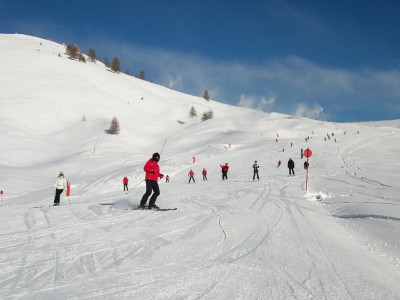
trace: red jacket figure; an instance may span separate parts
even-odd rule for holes
[[[158,183],[158,179],[165,177],[160,173],[160,169],[158,163],[160,159],[160,153],[154,153],[151,159],[145,164],[144,169],[146,173],[145,179],[146,183],[146,191],[141,200],[139,207],[142,208],[146,208],[147,198],[152,194],[151,199],[150,197],[148,208],[151,209],[156,209],[160,208],[155,204],[157,198],[160,194]]]
[[[193,170],[190,170],[188,174],[189,178],[189,184],[193,178],[193,180],[194,184],[195,183],[194,174]]]
[[[229,167],[227,163],[224,165],[220,165],[220,166],[222,170],[222,172],[228,172]]]
[[[125,190],[128,191],[128,179],[125,175],[124,179],[123,177],[124,192]]]
[[[146,172],[145,180],[149,180],[156,181],[160,178],[163,178],[163,174],[160,173],[160,169],[158,164],[156,160],[151,159],[145,164],[144,169],[145,173]]]
[[[225,163],[225,165],[220,165],[220,166],[222,170],[222,180],[227,179],[228,179],[227,174],[227,173],[229,169],[228,163]]]
[[[202,171],[203,179],[203,180],[207,180],[207,172],[205,168],[204,167]]]

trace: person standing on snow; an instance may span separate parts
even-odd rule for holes
[[[259,176],[258,172],[259,164],[258,166],[257,161],[255,161],[253,165],[253,172],[254,170],[253,175],[253,180],[254,182],[256,175],[258,180],[259,180]]]
[[[306,160],[304,163],[304,169],[308,169],[309,165],[309,164]]]
[[[220,165],[220,166],[222,170],[222,180],[226,179],[226,180],[228,179],[227,174],[227,173],[229,169],[228,163],[225,163],[225,165]]]
[[[169,177],[170,179],[169,175],[166,175],[166,182],[169,182]]]
[[[203,177],[203,181],[207,181],[207,172],[205,168],[203,168],[202,173]]]
[[[158,183],[158,178],[163,179],[164,175],[160,173],[160,169],[158,163],[160,159],[160,153],[154,153],[149,161],[145,164],[144,169],[146,173],[145,179],[146,183],[146,191],[142,198],[140,203],[139,208],[146,208],[146,203],[149,196],[153,193],[150,199],[148,207],[150,209],[156,209],[160,208],[155,204],[157,198],[160,194]]]
[[[189,185],[191,181],[193,179],[194,184],[195,183],[194,174],[193,170],[191,169],[188,174],[189,178]]]
[[[64,176],[64,173],[61,171],[58,176],[55,183],[54,187],[55,191],[54,206],[59,206],[60,204],[60,196],[65,188],[66,188],[67,184],[66,180]]]
[[[278,160],[278,164],[277,167],[280,167],[281,163],[281,160]]]
[[[294,170],[295,165],[293,160],[290,157],[288,163],[289,172],[289,176],[292,175],[294,176],[295,175]]]
[[[127,177],[125,176],[123,179],[124,192],[125,190],[128,191],[128,181],[129,181]]]

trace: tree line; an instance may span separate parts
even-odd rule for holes
[[[80,61],[86,63],[86,58],[77,45],[73,44],[68,44],[66,47],[66,53],[69,57],[71,59]],[[121,63],[119,58],[115,56],[112,60],[111,65],[106,55],[103,62],[106,67],[110,69],[114,72],[116,73],[120,73],[121,71]],[[90,62],[95,63],[98,61],[96,50],[92,48],[91,47],[88,51],[87,56]],[[139,73],[138,78],[144,80],[145,80],[145,73],[142,69]],[[130,76],[129,70],[127,70],[126,74]]]

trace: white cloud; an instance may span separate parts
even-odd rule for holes
[[[323,118],[324,120],[325,116],[322,114],[324,113],[324,109],[320,106],[316,104],[312,105],[310,105],[303,103],[299,103],[296,108],[292,113],[293,115],[298,116],[304,116],[306,117],[315,119],[316,118],[318,119]]]
[[[114,51],[121,51],[121,64],[128,63],[134,66],[136,70],[143,69],[146,73],[146,78],[157,83],[194,95],[201,96],[206,88],[209,92],[212,99],[219,101],[262,110],[291,114],[305,114],[311,117],[316,117],[323,112],[330,115],[334,120],[346,119],[346,113],[350,117],[356,112],[362,116],[366,114],[372,114],[377,111],[384,113],[391,110],[400,97],[400,72],[396,70],[360,69],[353,70],[327,67],[318,65],[308,60],[295,56],[270,60],[262,64],[256,65],[227,61],[216,61],[192,54],[155,49],[142,48],[131,45],[124,45],[121,50],[121,44],[116,44]]]
[[[243,94],[242,96],[241,94],[240,100],[237,104],[238,106],[256,109],[264,111],[270,111],[273,109],[275,102],[276,98],[274,97],[269,98],[271,99],[267,99],[264,97],[259,98],[255,97],[247,96]]]

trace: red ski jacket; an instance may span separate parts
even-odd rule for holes
[[[129,178],[125,177],[123,179],[123,184],[128,184],[128,179]]]
[[[163,178],[163,174],[160,173],[160,171],[158,163],[154,160],[151,159],[145,164],[144,169],[145,173],[146,172],[145,180],[149,180],[156,181],[159,179],[157,178]]]
[[[222,165],[220,166],[223,172],[228,172],[229,166],[226,165]]]

